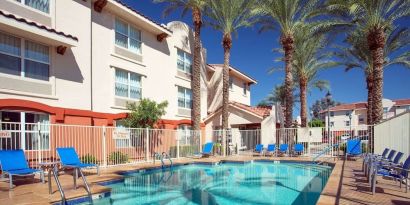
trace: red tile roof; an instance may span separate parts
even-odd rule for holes
[[[243,104],[238,102],[233,101],[229,103],[235,106],[240,108],[257,115],[263,117],[269,116],[272,108],[267,106],[265,107],[254,107]]]
[[[36,27],[40,29],[45,30],[49,32],[54,33],[58,35],[65,36],[63,37],[69,38],[73,40],[78,41],[78,38],[72,35],[64,33],[65,32],[58,31],[52,28],[47,27],[43,25],[28,20],[23,18],[17,17],[16,16],[12,14],[8,14],[0,10],[0,15],[1,15],[7,18],[15,20],[19,22],[24,23],[31,26]]]
[[[400,99],[396,100],[393,100],[393,102],[395,102],[394,106],[395,106],[410,105],[410,99]]]
[[[330,111],[336,111],[349,110],[366,109],[367,107],[367,103],[365,102],[357,102],[359,103],[344,104],[338,105],[330,108]],[[327,110],[322,110],[321,113],[327,112]]]

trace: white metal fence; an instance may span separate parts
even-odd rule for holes
[[[86,126],[55,124],[26,123],[23,125],[19,123],[8,123],[2,122],[0,125],[0,150],[21,149],[25,151],[26,157],[31,167],[38,167],[38,163],[57,161],[58,157],[56,152],[56,148],[61,147],[75,147],[81,161],[87,163],[94,163],[104,166],[108,166],[122,164],[132,164],[154,160],[154,153],[167,153],[171,158],[188,157],[200,151],[201,137],[201,133],[197,131],[180,130],[123,128],[98,126]]]
[[[277,150],[281,144],[289,144],[289,150],[288,155],[292,154],[293,145],[298,144],[303,144],[303,150],[300,154],[304,156],[309,156],[314,157],[318,156],[331,157],[342,155],[345,149],[345,143],[347,139],[360,138],[362,145],[362,151],[367,152],[369,144],[368,142],[369,138],[372,134],[372,126],[364,126],[338,128],[332,127],[328,129],[324,127],[314,128],[289,128],[277,129],[275,134],[271,136],[264,136],[261,134],[261,130],[246,130],[232,129],[224,131],[222,130],[216,130],[212,132],[212,140],[217,143],[215,153],[221,155],[233,155],[237,154],[242,155],[246,155],[253,154],[256,144],[263,144],[265,151],[269,144],[275,144]],[[225,146],[223,139],[226,139]],[[227,147],[226,149],[221,148],[223,147]]]

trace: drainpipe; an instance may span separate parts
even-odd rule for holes
[[[92,26],[93,18],[93,14],[92,1],[90,1],[90,37],[90,73],[90,110],[93,111],[93,24]]]

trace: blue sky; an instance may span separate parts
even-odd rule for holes
[[[268,74],[269,68],[281,66],[273,61],[280,55],[271,50],[280,46],[278,36],[279,38],[279,32],[270,31],[259,34],[257,27],[241,29],[238,33],[237,38],[234,38],[230,61],[232,65],[256,79],[259,83],[251,87],[251,104],[255,105],[262,100],[275,85],[283,82],[284,72],[276,72],[272,74]],[[354,70],[346,72],[341,68],[333,68],[320,73],[318,78],[330,81],[331,91],[333,98],[337,101],[347,103],[367,100],[367,91],[363,72],[360,70]],[[384,75],[384,98],[395,99],[410,98],[410,69],[398,66],[393,66],[385,70]],[[150,0],[123,0],[124,2],[158,22],[166,24],[171,21],[178,20],[183,21],[189,25],[193,24],[189,13],[185,18],[181,18],[180,11],[175,12],[167,17],[163,18],[162,12],[166,6],[166,3],[159,4],[155,4]],[[223,50],[221,44],[221,33],[209,27],[204,27],[201,34],[202,41],[208,52],[208,63],[223,63]],[[313,90],[308,96],[308,105],[310,106],[314,101],[323,97],[326,93],[326,91]],[[298,115],[299,111],[299,104],[294,108],[294,115]],[[401,22],[410,27],[409,20]]]

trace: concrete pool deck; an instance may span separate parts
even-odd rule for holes
[[[334,168],[330,177],[317,203],[321,205],[329,204],[410,204],[410,193],[405,193],[404,187],[400,190],[399,185],[390,180],[380,179],[376,190],[376,194],[372,195],[370,191],[370,187],[361,171],[361,161],[330,160],[328,163],[334,163]],[[35,183],[30,179],[23,179],[16,182],[17,186],[15,186],[13,190],[9,191],[8,184],[8,180],[4,180],[0,181],[0,204],[48,204],[58,202],[62,200],[53,179],[53,193],[49,195],[47,184],[41,184],[36,176]],[[101,169],[101,175],[97,176],[93,170],[87,176],[87,180],[91,186],[91,190],[93,194],[109,192],[108,188],[97,183],[105,181],[119,180],[123,178],[118,172],[150,168],[160,166],[159,162],[154,164],[151,162],[134,165],[117,166]],[[175,160],[173,164],[184,164],[194,162],[216,163],[223,161],[233,161],[242,162],[261,159],[278,160],[305,161],[309,161],[311,158],[303,157],[262,157],[240,156],[224,157],[214,157],[199,159],[183,159]],[[65,193],[67,200],[82,197],[87,195],[81,179],[77,180],[79,188],[75,190],[73,188],[73,180],[71,175],[62,173],[59,177]]]

